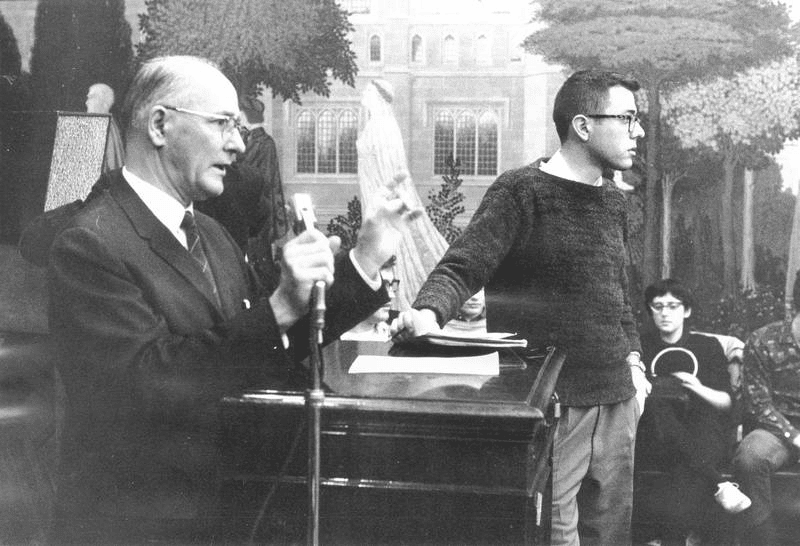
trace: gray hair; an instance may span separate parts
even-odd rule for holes
[[[169,101],[179,101],[193,94],[192,86],[185,84],[188,76],[199,67],[210,67],[218,69],[216,64],[204,58],[192,56],[165,56],[151,59],[145,62],[137,72],[126,96],[120,111],[120,119],[126,135],[130,130],[144,130],[147,124],[147,120],[150,110],[154,105]]]

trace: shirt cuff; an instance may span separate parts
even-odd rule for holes
[[[354,253],[352,249],[349,252],[349,257],[355,269],[366,284],[374,291],[378,291],[382,286],[382,279],[379,274],[372,278],[367,275],[363,270],[358,262],[354,257]]]

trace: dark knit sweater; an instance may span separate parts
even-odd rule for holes
[[[441,325],[456,315],[461,304],[484,285],[487,295],[487,324],[490,331],[514,331],[527,338],[531,346],[556,345],[566,350],[567,357],[557,384],[557,391],[562,404],[579,406],[615,403],[632,397],[635,391],[625,359],[630,351],[640,351],[639,339],[630,308],[626,271],[626,204],[623,194],[608,180],[601,186],[592,186],[552,176],[532,166],[505,172],[491,185],[464,233],[449,249],[421,289],[413,307],[433,309]]]

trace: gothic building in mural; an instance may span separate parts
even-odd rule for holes
[[[446,0],[342,0],[342,7],[352,13],[351,20],[355,28],[352,39],[359,67],[355,88],[336,82],[330,97],[304,96],[301,104],[273,100],[266,124],[280,148],[283,177],[286,192],[306,191],[314,194],[319,218],[324,222],[345,210],[347,201],[358,194],[356,139],[365,119],[360,100],[364,87],[375,78],[387,79],[394,87],[394,109],[405,143],[410,173],[423,200],[442,184],[442,174],[446,173],[445,161],[451,154],[460,158],[466,211],[457,221],[465,224],[488,186],[501,171],[528,163],[557,149],[558,141],[550,118],[553,97],[564,78],[559,68],[547,65],[523,51],[519,44],[530,31],[531,6],[527,0],[458,1]]]
[[[354,88],[334,81],[330,98],[307,94],[300,104],[268,99],[264,127],[276,138],[286,194],[302,191],[314,195],[318,218],[323,226],[333,217],[344,212],[348,201],[358,194],[356,139],[365,120],[359,97],[372,79],[383,78],[390,82],[395,92],[393,108],[404,139],[410,173],[423,200],[441,185],[447,159],[451,154],[460,158],[466,211],[455,222],[465,224],[488,186],[501,171],[528,163],[557,149],[558,143],[551,119],[553,96],[563,80],[562,71],[523,51],[519,44],[533,30],[530,0],[340,0],[341,6],[352,14],[350,19],[355,29],[351,38],[359,69]],[[2,2],[2,13],[14,28],[25,65],[29,62],[37,0]],[[139,41],[138,14],[145,11],[145,0],[126,0],[126,15],[132,27],[134,45]]]

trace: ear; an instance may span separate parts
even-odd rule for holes
[[[684,319],[688,319],[691,315],[692,313],[692,309],[690,308],[685,308],[684,311]]]
[[[147,133],[149,138],[155,147],[160,148],[166,144],[165,125],[166,112],[164,108],[160,106],[154,106],[151,110],[148,119]]]
[[[574,132],[579,139],[583,142],[587,142],[591,131],[589,120],[586,116],[582,115],[576,115],[572,120],[571,125]]]

